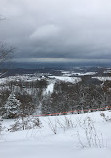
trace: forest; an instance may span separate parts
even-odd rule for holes
[[[57,80],[54,85],[53,90],[53,92],[44,93],[46,90],[49,83],[49,79],[48,78],[33,80],[29,82],[29,81],[22,80],[8,81],[0,86],[0,113],[3,118],[15,118],[21,115],[45,114],[57,113],[80,110],[82,111],[86,110],[91,109],[103,108],[111,105],[111,81],[105,81],[103,82],[96,79],[96,80],[93,79],[88,76],[83,76],[81,81],[77,83],[74,83],[62,81]]]

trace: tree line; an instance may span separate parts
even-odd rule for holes
[[[57,113],[69,111],[82,110],[101,108],[111,105],[111,99],[110,101],[111,95],[111,90],[110,92],[111,82],[107,81],[101,84],[88,84],[84,83],[84,80],[78,83],[74,83],[59,81],[56,82],[54,86],[53,92],[51,93],[44,94],[44,92],[49,84],[47,79],[40,79],[42,80],[30,81],[31,82],[19,80],[20,81],[12,81],[8,82],[4,85],[0,85],[0,114],[5,117],[9,118],[13,118],[16,117],[21,114],[26,115],[38,114],[39,113],[44,114]]]

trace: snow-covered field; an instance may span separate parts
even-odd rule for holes
[[[96,72],[75,72],[65,71],[61,71],[64,76],[72,76],[70,75],[81,76],[90,75],[94,75],[98,73]]]
[[[111,69],[108,69],[103,72],[104,73],[111,73]]]
[[[101,81],[108,81],[106,80],[111,81],[111,77],[93,77],[91,78],[95,78]]]
[[[17,82],[21,81],[25,81],[29,82],[39,80],[44,79],[48,80],[43,76],[39,77],[35,76],[33,76],[26,74],[28,75],[21,75],[15,76],[11,76],[3,78],[0,78],[0,84],[3,85],[12,81],[16,81]],[[63,76],[48,76],[52,81],[53,83],[57,81],[58,80],[60,80],[66,82],[77,83],[81,81],[81,78],[77,77],[73,77]]]
[[[110,117],[111,119],[111,114],[110,110],[105,112],[97,112],[81,114],[77,114],[62,116],[58,116],[40,117],[40,120],[42,124],[40,128],[33,129],[21,131],[11,132],[7,131],[7,128],[9,128],[9,125],[13,123],[13,120],[4,120],[2,124],[6,127],[5,130],[0,138],[0,158],[55,158],[89,158],[99,158],[97,157],[104,158],[110,158],[111,156],[111,122]],[[57,134],[54,134],[54,130],[55,132]]]
[[[76,77],[72,77],[60,76],[49,76],[49,78],[58,80],[66,82],[77,83],[81,81],[81,78]]]
[[[31,76],[27,74],[28,75],[21,75],[15,76],[11,76],[3,78],[0,78],[0,84],[5,84],[11,81],[19,81],[17,82],[22,81],[29,81],[27,82],[36,81],[38,78],[39,80],[39,78],[35,76]]]
[[[72,75],[81,76],[90,75],[94,75],[98,72],[87,72],[85,73],[72,73]]]

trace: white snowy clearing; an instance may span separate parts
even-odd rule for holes
[[[111,68],[108,69],[103,72],[104,73],[111,73]]]
[[[6,77],[4,78],[0,78],[0,84],[5,84],[11,81],[25,81],[29,82],[36,81],[38,78],[38,80],[41,78],[34,76],[33,76],[26,74],[28,75],[24,75],[12,76]]]
[[[108,81],[106,80],[111,81],[111,77],[93,77],[91,78],[95,78],[101,81]]]
[[[52,80],[49,80],[49,83],[46,89],[43,93],[43,95],[49,94],[53,93],[54,86],[57,80],[63,81],[64,82],[77,83],[81,81],[81,78],[76,77],[72,77],[60,76],[47,76]]]
[[[4,127],[5,125],[5,130],[0,138],[0,157],[3,158],[69,158],[90,158],[105,158],[111,158],[111,113],[110,111],[106,111],[104,112],[97,112],[81,114],[75,114],[63,116],[57,116],[41,117],[39,118],[42,124],[40,128],[33,129],[21,131],[11,132],[8,131],[9,125],[13,123],[13,120],[4,120],[3,123]]]
[[[66,71],[62,71],[62,74],[65,76],[71,76],[72,75],[79,76],[92,75],[94,75],[98,73],[96,72],[74,72]]]
[[[50,78],[62,81],[66,82],[77,83],[81,81],[81,78],[76,77],[72,77],[62,76],[47,76]]]
[[[53,82],[49,84],[46,89],[43,93],[43,95],[50,94],[54,93],[53,92],[54,87],[55,83],[56,82]]]
[[[72,75],[82,76],[89,75],[94,75],[98,72],[87,72],[85,73],[72,73]]]

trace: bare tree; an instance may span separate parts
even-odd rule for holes
[[[11,47],[7,48],[9,47],[6,47],[6,45],[1,43],[0,46],[0,63],[2,63],[7,60],[11,58],[14,50],[15,49]]]
[[[14,48],[12,47],[5,46],[7,45],[5,44],[1,41],[0,44],[0,64],[7,60],[11,58],[14,51]],[[6,19],[0,15],[0,22]]]
[[[3,65],[2,64],[6,61],[7,61],[13,57],[14,48],[12,47],[7,46],[7,44],[2,42],[1,40],[0,43],[0,69],[1,73],[0,71],[0,77],[2,77],[5,72],[6,74],[6,69],[4,72]],[[0,22],[6,19],[0,15]]]

